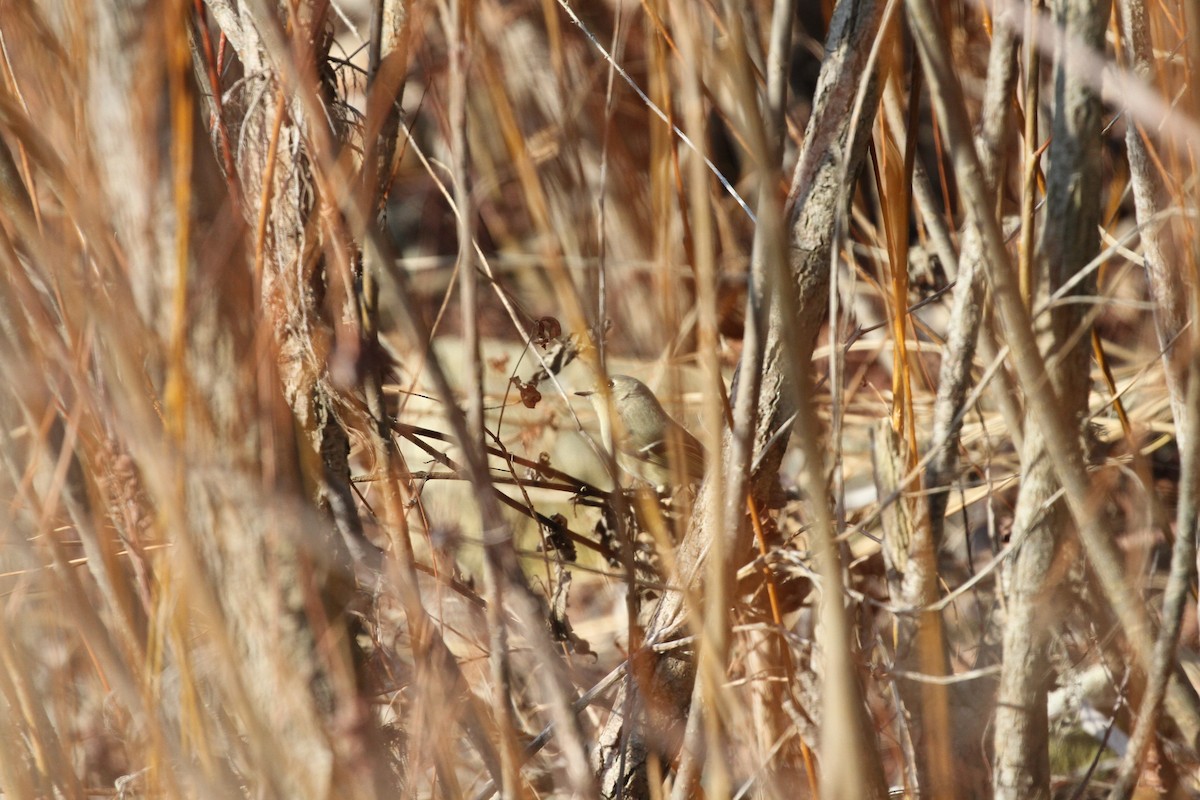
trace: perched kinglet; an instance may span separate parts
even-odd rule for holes
[[[608,393],[620,424],[613,430],[609,414],[609,399],[599,390],[575,392],[580,396],[589,397],[598,415],[602,442],[606,447],[611,436],[617,451],[617,462],[622,468],[641,479],[657,486],[670,485],[681,479],[700,481],[705,473],[704,449],[696,439],[667,414],[651,390],[639,380],[625,375],[614,375],[608,382]],[[671,458],[681,458],[683,462],[672,467]]]

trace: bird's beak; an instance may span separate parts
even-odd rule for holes
[[[590,390],[584,391],[578,391],[574,392],[575,396],[588,397],[595,394],[595,392]]]

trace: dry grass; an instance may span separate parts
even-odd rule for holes
[[[695,493],[616,492],[590,405],[571,393],[595,385],[597,367],[642,378],[710,449],[725,435],[726,393],[742,351],[757,197],[784,198],[809,117],[829,3],[802,1],[792,30],[783,163],[763,165],[761,111],[772,4],[705,1],[411,3],[389,77],[403,77],[404,116],[385,199],[372,196],[361,153],[383,117],[368,104],[368,3],[314,4],[335,32],[327,94],[318,93],[303,12],[275,30],[283,44],[252,65],[221,34],[226,3],[150,2],[130,19],[84,2],[0,0],[0,149],[0,286],[0,495],[6,506],[0,562],[0,794],[4,797],[354,797],[589,796],[597,731],[634,707],[614,698],[631,676],[662,713],[639,732],[650,744],[650,797],[669,795],[687,708],[703,709],[701,780],[708,796],[804,797],[846,795],[828,775],[878,766],[890,785],[911,788],[938,721],[905,705],[923,683],[895,558],[879,540],[925,529],[929,491],[948,492],[945,532],[935,557],[949,706],[940,735],[970,785],[990,794],[994,707],[1022,464],[1019,380],[984,347],[974,358],[953,478],[943,489],[924,485],[954,292],[943,244],[963,245],[967,203],[926,97],[910,112],[913,58],[890,27],[881,55],[884,98],[871,114],[872,146],[833,247],[838,317],[822,329],[813,362],[826,493],[841,553],[853,661],[874,739],[859,764],[844,765],[822,740],[822,663],[811,498],[800,490],[806,463],[788,434],[773,491],[753,499],[753,547],[701,568],[676,551],[694,520]],[[1116,535],[1125,588],[1158,631],[1172,543],[1180,497],[1191,505],[1154,316],[1163,307],[1147,276],[1124,131],[1131,123],[1150,133],[1152,170],[1161,185],[1154,231],[1189,299],[1195,288],[1196,14],[1177,3],[1149,3],[1150,71],[1134,78],[1116,14],[1108,30],[1103,139],[1101,261],[1077,337],[1094,351],[1085,435],[1091,496]],[[1113,782],[1146,689],[1144,665],[1086,566],[1088,551],[1064,521],[1042,596],[1050,676],[1048,748],[1054,797],[1100,797]],[[998,166],[997,209],[1015,262],[1028,226],[1047,227],[1042,176],[1023,205],[1024,161],[1045,142],[1054,101],[1051,44],[1042,57],[1039,139],[1024,142],[1025,71]],[[655,699],[645,632],[658,597],[683,591],[694,624],[656,650],[705,660],[695,698]],[[951,3],[951,47],[971,115],[980,113],[995,8]],[[1200,793],[1196,747],[1165,719],[1134,768],[1144,790]],[[1177,658],[1194,686],[1199,645],[1194,599],[1188,599]],[[886,420],[898,441],[900,493],[880,490]],[[378,281],[378,319],[360,301],[363,269]],[[913,189],[913,159],[927,177],[932,207],[921,208]],[[728,601],[712,609],[714,575],[727,582]],[[266,4],[245,3],[246,19],[262,22]],[[208,98],[214,75],[224,94],[220,110]]]

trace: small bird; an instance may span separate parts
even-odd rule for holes
[[[608,399],[601,390],[583,391],[574,394],[590,398],[599,419],[602,441],[606,446],[611,436],[617,451],[617,463],[634,476],[657,486],[671,485],[680,481],[697,482],[703,478],[705,466],[705,452],[701,444],[666,412],[651,390],[642,382],[630,376],[614,375],[608,382]],[[620,422],[613,431],[609,414],[609,398]],[[682,459],[681,463],[672,464],[673,457]]]

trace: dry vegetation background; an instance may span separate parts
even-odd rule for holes
[[[1200,791],[1200,713],[1195,558],[1200,348],[1196,348],[1200,10],[1192,0],[586,0],[0,0],[0,483],[4,504],[0,575],[0,791],[4,798],[757,797],[1193,797]],[[704,485],[657,492],[616,471],[582,391],[609,373],[642,378],[709,450]]]

